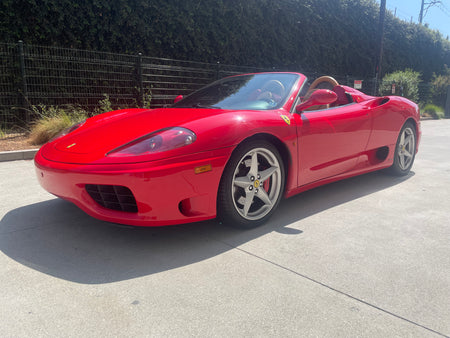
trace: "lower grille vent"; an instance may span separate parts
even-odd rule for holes
[[[84,187],[93,200],[105,208],[114,210],[127,212],[134,213],[138,212],[136,201],[134,196],[129,188],[123,186],[105,185],[96,185],[88,184]]]

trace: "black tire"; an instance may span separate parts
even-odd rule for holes
[[[284,193],[285,181],[285,173],[283,161],[278,151],[274,145],[264,140],[255,140],[244,143],[236,148],[225,168],[219,187],[217,207],[218,217],[224,224],[238,228],[249,229],[256,227],[266,222],[276,209]]]
[[[403,126],[399,134],[395,148],[394,159],[392,166],[387,169],[386,172],[391,175],[398,176],[403,176],[407,175],[410,171],[414,162],[416,151],[417,142],[416,131],[415,125],[411,121],[407,121]]]

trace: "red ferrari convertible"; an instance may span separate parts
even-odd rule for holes
[[[98,115],[74,126],[43,146],[35,157],[36,172],[41,185],[51,193],[74,203],[91,216],[111,222],[142,226],[159,226],[206,220],[217,217],[227,224],[243,228],[251,228],[262,224],[273,214],[281,199],[324,184],[368,172],[383,169],[395,175],[406,175],[410,171],[417,151],[421,133],[418,106],[405,98],[393,96],[373,97],[349,87],[340,85],[331,77],[320,77],[309,86],[304,74],[279,72],[238,75],[221,79],[184,98],[178,96],[171,108],[151,109],[125,109]]]

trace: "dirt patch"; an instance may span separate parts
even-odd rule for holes
[[[0,151],[10,151],[21,150],[34,149],[39,148],[39,146],[33,145],[30,142],[27,135],[25,134],[8,134],[5,136],[0,138]]]

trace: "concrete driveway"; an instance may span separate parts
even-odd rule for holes
[[[450,336],[450,120],[423,122],[423,139],[411,175],[400,179],[374,173],[325,186],[283,201],[278,211],[267,225],[250,231],[240,231],[224,227],[215,221],[163,228],[130,228],[116,226],[93,219],[69,203],[55,198],[39,188],[31,161],[0,162],[0,333],[2,337],[85,336],[265,336],[288,337],[312,336],[343,337],[378,337],[403,336],[426,337]]]

